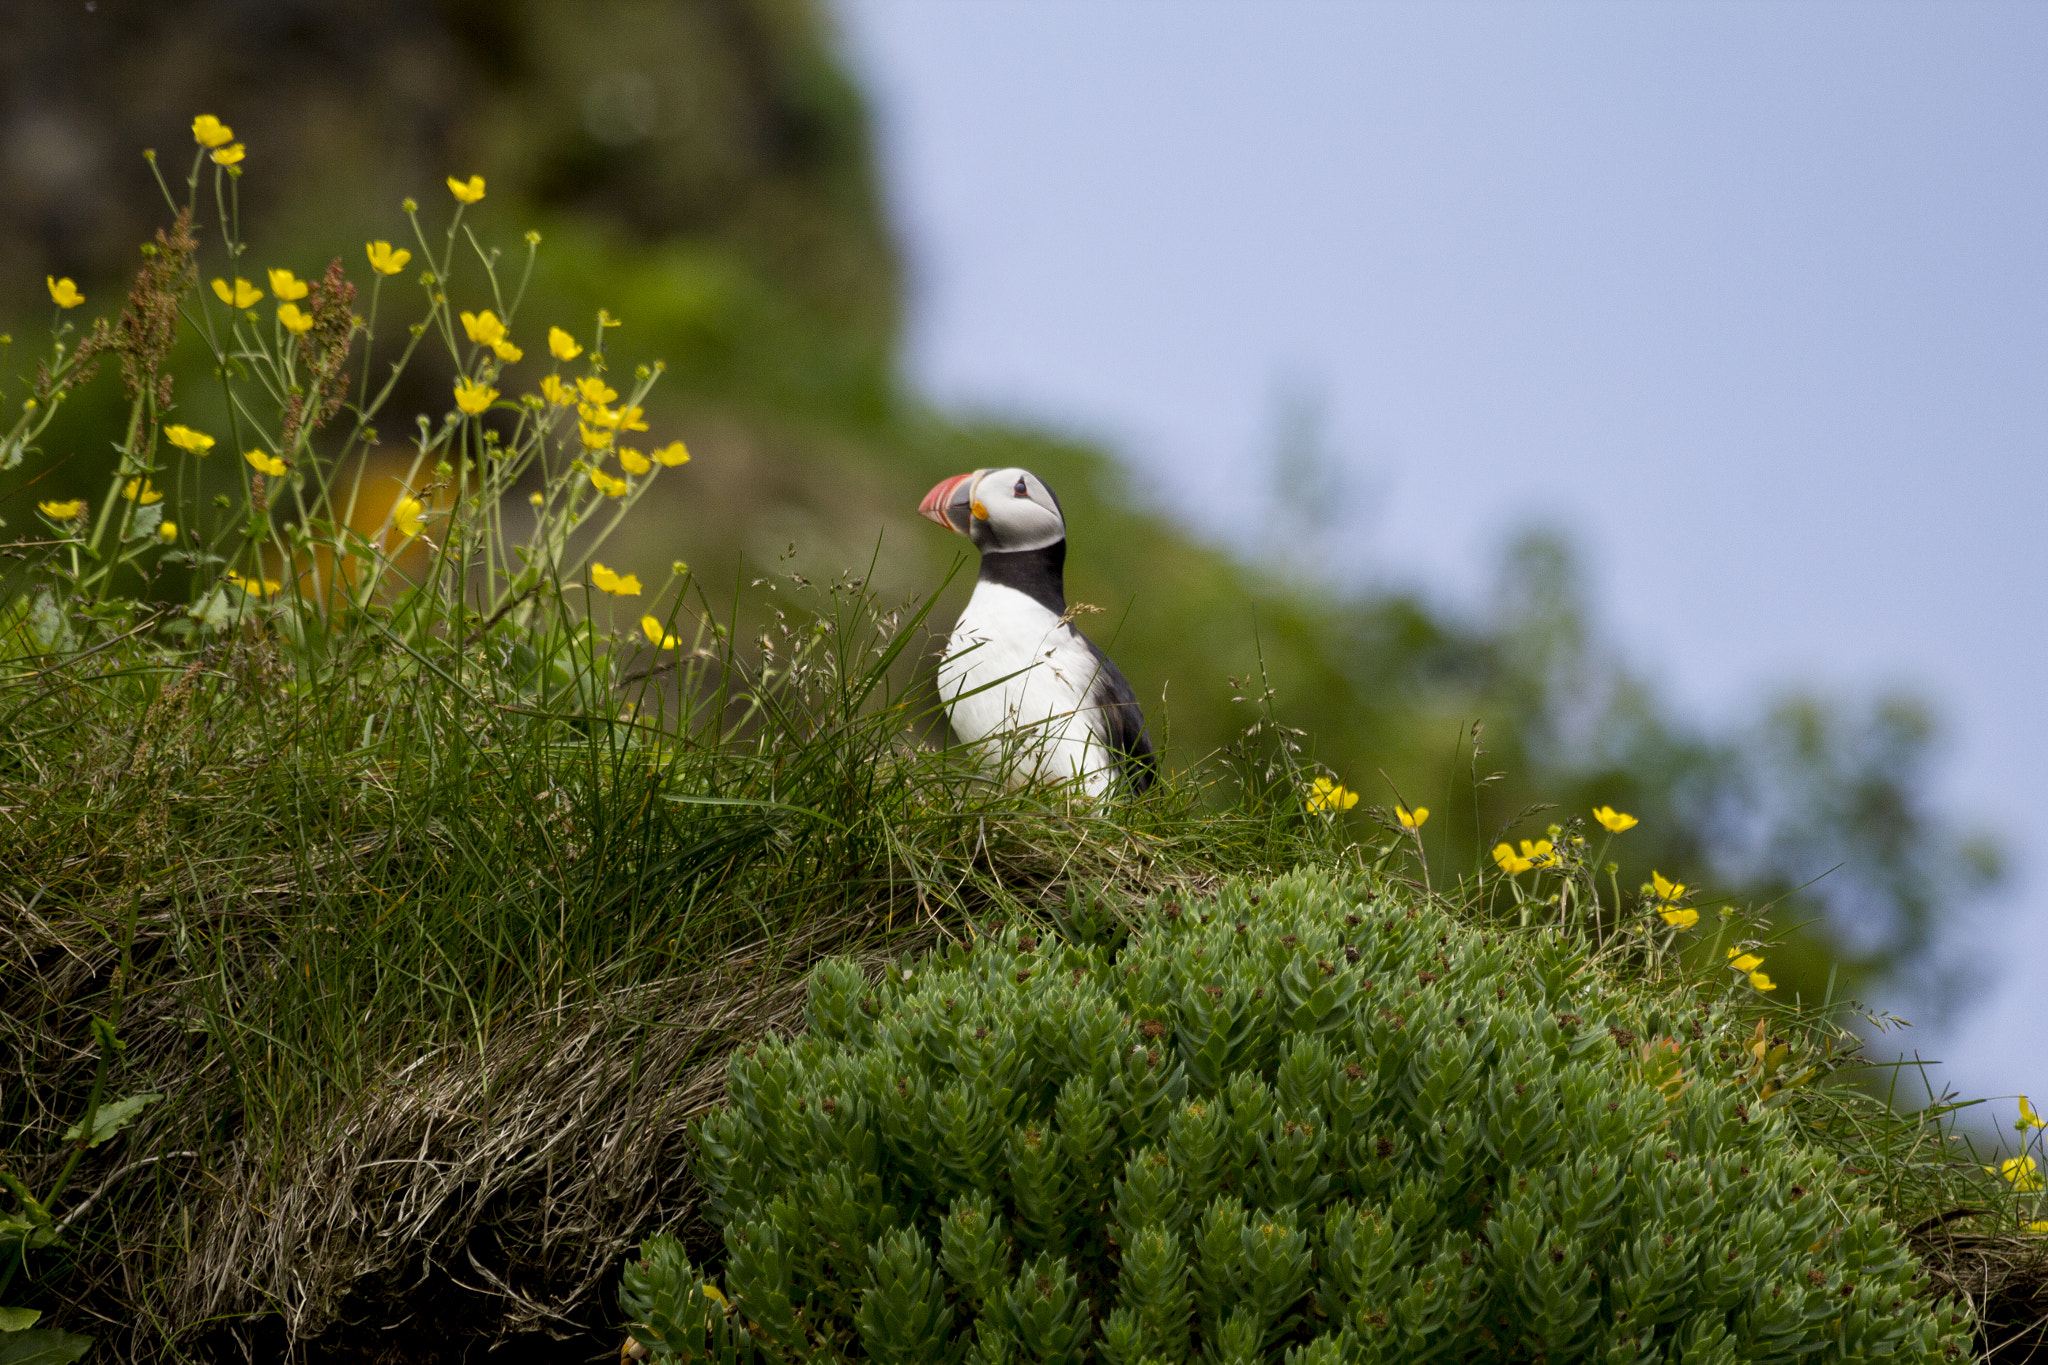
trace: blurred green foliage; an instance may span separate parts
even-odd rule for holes
[[[523,316],[584,328],[575,300],[606,299],[627,354],[667,359],[672,379],[652,418],[687,435],[698,461],[624,530],[619,568],[656,569],[679,557],[759,600],[753,574],[768,563],[821,576],[855,565],[887,593],[928,592],[959,547],[910,515],[920,492],[946,473],[1013,462],[1034,468],[1061,492],[1072,529],[1071,596],[1104,609],[1087,624],[1120,660],[1174,751],[1185,760],[1227,743],[1269,703],[1311,755],[1373,801],[1434,807],[1424,838],[1438,869],[1473,870],[1497,838],[1611,802],[1643,818],[1618,846],[1625,885],[1659,870],[1734,896],[1776,899],[1780,926],[1815,923],[1773,960],[1787,994],[1818,997],[1839,960],[1838,993],[1883,970],[1938,1006],[1967,978],[1933,952],[1937,927],[1998,878],[1996,851],[1961,837],[1928,802],[1933,729],[1925,709],[1904,698],[1854,704],[1792,696],[1744,728],[1714,732],[1687,723],[1599,636],[1566,546],[1538,535],[1508,547],[1490,609],[1463,617],[1410,592],[1329,592],[1205,545],[1169,520],[1101,449],[1021,426],[954,420],[924,407],[895,368],[902,284],[860,97],[821,6],[808,0],[340,1],[318,4],[99,2],[24,12],[0,58],[11,101],[0,149],[0,309],[23,336],[41,327],[44,274],[75,276],[95,310],[115,304],[147,231],[168,215],[136,148],[184,149],[193,114],[218,113],[250,147],[243,234],[266,245],[253,264],[317,275],[333,243],[401,237],[400,198],[438,194],[445,174],[485,173],[492,191],[471,217],[482,241],[511,243],[532,226],[551,241]],[[104,486],[106,417],[88,392],[0,487],[0,518],[21,526],[36,499],[87,495]],[[394,400],[396,412],[439,410],[449,374],[419,364]],[[104,375],[97,386],[111,412],[120,398]]]

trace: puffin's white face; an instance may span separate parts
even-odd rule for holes
[[[944,480],[927,494],[918,511],[946,528],[967,535],[984,553],[1041,549],[1065,538],[1066,532],[1058,500],[1044,483],[1028,471],[1016,467],[976,471]]]

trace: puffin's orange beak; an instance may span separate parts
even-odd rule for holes
[[[943,527],[961,534],[967,534],[970,522],[972,485],[979,471],[944,479],[926,495],[919,505],[919,513]]]

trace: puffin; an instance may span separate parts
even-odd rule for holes
[[[1062,582],[1068,542],[1061,504],[1050,488],[1028,469],[979,469],[942,480],[922,500],[918,512],[944,528],[967,537],[981,553],[976,586],[949,639],[938,669],[939,691],[952,728],[962,742],[991,752],[1012,781],[1072,782],[1094,798],[1120,788],[1136,794],[1148,788],[1156,774],[1156,757],[1137,698],[1119,667],[1073,625]]]

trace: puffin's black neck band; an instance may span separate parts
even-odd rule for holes
[[[1063,585],[1063,569],[1067,546],[1064,537],[1048,546],[1026,551],[989,551],[982,554],[979,576],[980,581],[1008,587],[1025,594],[1057,615],[1064,615],[1067,609]]]

